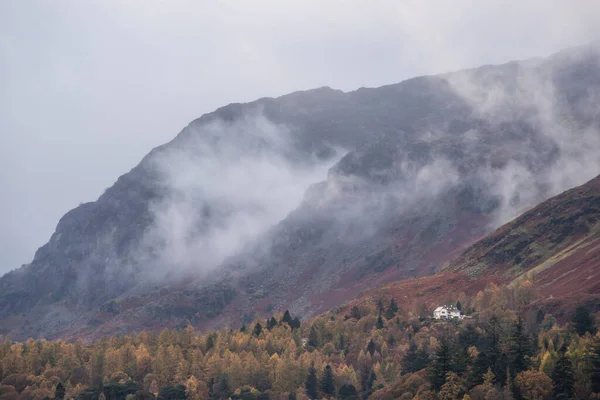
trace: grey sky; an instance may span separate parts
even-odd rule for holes
[[[31,261],[35,250],[49,239],[61,215],[81,202],[95,200],[118,176],[130,170],[151,148],[170,140],[191,120],[226,103],[247,101],[325,85],[345,90],[398,82],[408,77],[549,54],[567,47],[600,39],[600,1],[422,0],[252,1],[65,1],[4,0],[0,2],[0,216],[0,274]]]

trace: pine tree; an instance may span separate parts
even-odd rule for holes
[[[383,301],[380,297],[379,300],[377,302],[377,310],[379,314],[383,313],[385,308],[384,305]]]
[[[318,347],[319,343],[318,338],[318,334],[313,324],[309,333],[308,341],[308,345],[313,347],[316,348]]]
[[[284,312],[281,322],[284,323],[288,324],[291,328],[292,318],[290,312],[286,309]]]
[[[317,380],[316,369],[314,366],[314,362],[312,362],[308,370],[308,375],[305,383],[306,393],[310,399],[318,399],[318,385]]]
[[[333,374],[331,367],[327,364],[322,373],[321,386],[321,390],[326,396],[331,397],[335,396],[335,388]]]
[[[384,328],[384,324],[383,319],[381,315],[380,313],[377,319],[376,326],[377,329],[382,329]]]
[[[593,343],[590,351],[587,356],[587,360],[589,364],[591,377],[591,388],[592,392],[596,393],[600,393],[600,338],[596,338]]]
[[[260,322],[257,322],[253,330],[253,332],[254,336],[259,337],[262,331],[262,324],[261,326]]]
[[[594,323],[589,309],[583,305],[579,305],[576,309],[573,319],[573,323],[576,331],[580,336],[584,336],[588,332],[592,334],[594,333]]]
[[[267,328],[269,331],[273,329],[273,328],[277,326],[277,322],[275,318],[272,316],[267,322]]]
[[[371,355],[372,356],[374,354],[375,350],[375,344],[372,338],[369,342],[366,349]]]
[[[430,364],[430,369],[428,374],[430,383],[431,383],[435,390],[439,390],[444,385],[448,372],[452,372],[452,355],[450,342],[445,334],[439,341],[439,345],[432,361]]]
[[[54,399],[57,400],[63,400],[65,396],[66,391],[64,386],[60,381],[56,386],[54,395]]]
[[[386,311],[386,315],[385,315],[387,320],[391,320],[396,314],[399,310],[399,308],[394,298],[392,298],[388,307]]]
[[[513,376],[528,369],[529,365],[529,357],[531,353],[531,343],[529,338],[525,332],[522,318],[519,316],[514,326],[513,325],[512,335],[510,339],[510,356],[509,360],[511,365],[511,369]]]
[[[566,353],[566,347],[564,346],[560,349],[558,360],[557,360],[551,377],[553,384],[553,398],[557,400],[563,400],[572,399],[574,396],[574,375],[570,358]]]
[[[457,301],[456,306],[457,310],[462,311],[462,305],[460,301]]]

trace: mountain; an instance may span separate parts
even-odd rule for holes
[[[83,204],[63,216],[49,242],[37,251],[32,262],[0,278],[0,332],[18,337],[91,337],[99,334],[191,324],[201,327],[232,325],[288,307],[293,314],[309,317],[353,298],[359,292],[391,281],[431,275],[476,240],[537,203],[600,174],[600,122],[596,113],[600,89],[600,44],[562,51],[549,57],[418,78],[375,89],[361,89],[349,93],[323,88],[223,107],[190,123],[173,141],[155,149],[94,202]]]
[[[473,298],[490,284],[508,288],[516,288],[525,282],[535,291],[535,296],[527,301],[527,308],[541,309],[558,317],[570,316],[577,305],[585,305],[594,310],[600,309],[600,175],[585,184],[566,191],[538,205],[467,248],[462,254],[449,262],[435,275],[412,280],[399,281],[371,290],[349,303],[345,308],[349,310],[355,306],[378,299],[396,298],[406,310],[416,310],[423,306],[429,309],[444,302],[455,303],[461,295]]]

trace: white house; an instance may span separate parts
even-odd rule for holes
[[[434,319],[458,319],[462,320],[464,317],[458,309],[454,306],[449,306],[445,305],[436,308],[433,313]]]

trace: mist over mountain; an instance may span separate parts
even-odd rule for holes
[[[174,140],[150,152],[136,167],[124,175],[95,202],[83,204],[63,216],[48,243],[39,249],[31,263],[0,278],[0,331],[17,336],[74,336],[185,324],[212,327],[237,324],[271,309],[287,309],[307,317],[353,298],[360,290],[393,280],[430,275],[469,244],[543,200],[586,181],[600,173],[600,123],[597,110],[600,87],[600,45],[594,44],[564,51],[544,59],[535,59],[411,79],[397,84],[345,93],[328,87],[223,107],[190,123]]]

